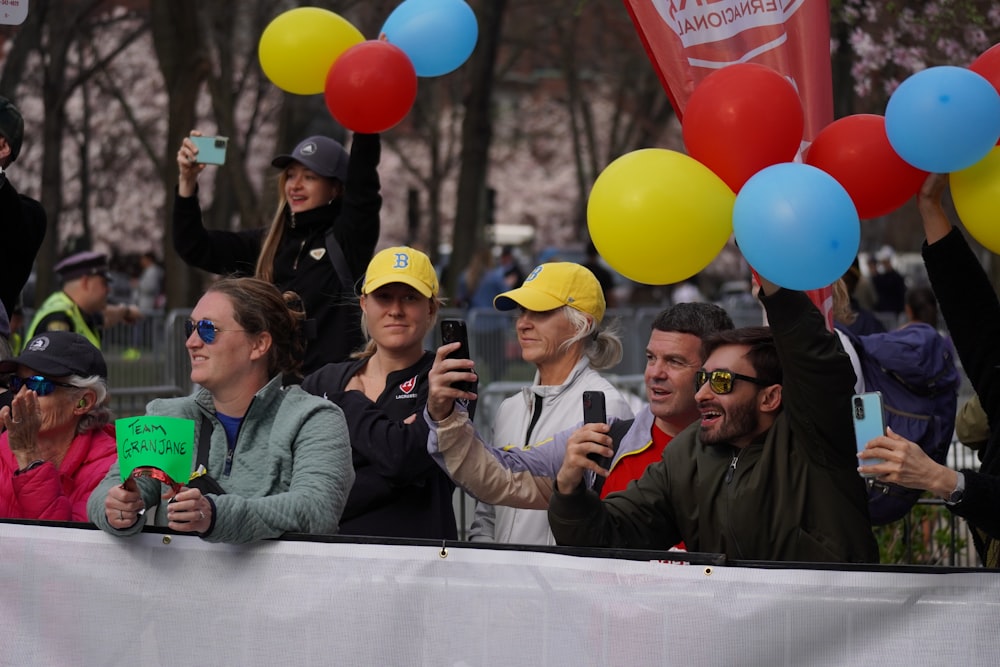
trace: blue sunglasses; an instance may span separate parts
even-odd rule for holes
[[[188,339],[196,331],[203,342],[207,344],[211,344],[215,342],[217,333],[224,331],[246,331],[241,329],[221,329],[216,326],[213,321],[206,319],[202,319],[195,322],[189,319],[184,322],[184,330]]]
[[[22,386],[27,386],[29,390],[33,391],[39,396],[47,396],[54,392],[56,387],[73,388],[80,388],[75,385],[56,381],[39,375],[24,378],[17,376],[12,376],[9,381],[9,389],[14,393],[18,393]]]

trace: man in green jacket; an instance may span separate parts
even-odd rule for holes
[[[610,452],[601,443],[581,442],[568,447],[549,507],[549,523],[558,544],[664,550],[683,540],[689,551],[721,553],[732,559],[825,562],[878,562],[878,548],[870,528],[865,485],[857,470],[850,401],[855,379],[851,364],[834,334],[826,329],[823,317],[804,294],[765,284],[761,298],[771,327],[752,327],[714,334],[706,338],[707,361],[696,377],[700,421],[678,434],[665,450],[662,460],[649,466],[640,479],[602,501],[582,484],[584,471],[600,468],[585,456],[592,452],[606,456]]]

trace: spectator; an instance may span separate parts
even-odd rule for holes
[[[100,350],[102,328],[122,322],[132,324],[142,317],[139,309],[132,305],[108,304],[109,282],[108,256],[92,251],[85,251],[67,257],[53,267],[63,283],[63,287],[49,296],[36,312],[25,337],[29,339],[40,333],[51,331],[73,331],[81,334]]]
[[[877,297],[874,287],[870,278],[864,275],[860,267],[859,257],[857,255],[848,270],[843,277],[848,289],[852,305],[855,310],[863,309],[870,312],[875,308]]]
[[[600,263],[598,251],[592,241],[588,241],[586,249],[586,257],[583,266],[592,272],[599,282],[608,308],[614,308],[617,304],[614,292],[614,279],[612,273]]]
[[[162,309],[163,270],[153,252],[147,251],[141,255],[139,260],[140,272],[136,289],[136,303],[140,311],[145,315],[151,315],[159,313]]]
[[[702,354],[702,337],[714,332],[733,328],[732,320],[720,306],[704,303],[685,303],[672,306],[660,313],[654,321],[646,352],[647,363],[644,374],[648,405],[632,420],[614,420],[612,425],[579,423],[532,448],[489,448],[476,439],[440,438],[430,440],[430,450],[438,462],[461,487],[483,502],[529,509],[547,509],[556,476],[569,445],[585,441],[608,447],[612,454],[600,450],[600,468],[587,475],[587,484],[603,497],[612,492],[624,489],[631,480],[638,478],[649,464],[659,460],[672,438],[699,418],[695,394],[695,374],[704,361]]]
[[[343,409],[349,426],[355,479],[340,524],[340,534],[435,539],[458,539],[452,499],[455,484],[435,465],[426,450],[428,427],[421,417],[428,395],[428,376],[435,354],[423,349],[423,342],[434,326],[440,307],[438,280],[428,255],[408,247],[391,247],[377,253],[367,268],[361,298],[362,326],[368,337],[367,346],[350,361],[327,365],[306,377],[301,386],[308,392],[331,400]]]
[[[707,360],[696,376],[700,420],[674,438],[661,460],[649,466],[636,482],[602,500],[582,483],[587,470],[598,472],[586,454],[604,449],[587,441],[568,447],[549,506],[550,525],[559,544],[666,550],[682,539],[689,550],[720,553],[738,559],[837,562],[877,562],[879,552],[869,523],[866,487],[856,470],[850,407],[854,374],[834,334],[826,329],[824,317],[803,293],[786,290],[764,282],[761,297],[772,327],[750,327],[713,334],[706,342]]]
[[[1000,331],[1000,301],[986,273],[960,231],[951,225],[940,201],[947,184],[947,175],[931,174],[917,197],[926,238],[923,248],[923,257],[930,281],[964,370],[977,394],[988,423],[995,423],[1000,416],[1000,386],[997,382],[997,369],[1000,364],[1000,348],[995,344]],[[871,441],[862,453],[860,471],[877,476],[880,481],[928,491],[943,499],[951,512],[966,519],[970,525],[977,552],[986,568],[1000,567],[1000,447],[996,430],[991,429],[986,444],[979,454],[982,462],[980,470],[964,469],[957,471],[934,461],[916,444],[890,431],[887,435]],[[866,458],[883,458],[883,463],[868,464]]]
[[[24,126],[22,115],[15,105],[5,97],[0,96],[0,237],[3,241],[0,245],[0,303],[8,315],[12,313],[29,278],[35,258],[44,238],[47,222],[45,211],[37,201],[17,192],[10,180],[10,167],[19,156],[23,143]]]
[[[683,281],[675,286],[671,294],[671,300],[675,303],[688,303],[707,302],[706,298],[698,286],[698,281],[693,277]]]
[[[503,380],[509,366],[507,355],[505,333],[509,326],[509,318],[494,311],[493,300],[500,294],[518,285],[516,279],[520,272],[515,263],[493,265],[491,250],[483,247],[473,258],[459,280],[459,298],[469,310],[469,327],[473,348],[486,367],[487,374],[483,383]]]
[[[295,301],[298,296],[287,292],[283,297],[272,284],[252,278],[227,278],[213,284],[196,305],[186,325],[186,346],[192,365],[191,380],[202,388],[189,397],[151,400],[146,414],[184,418],[196,421],[196,464],[208,472],[185,486],[160,482],[150,477],[130,477],[124,486],[116,463],[88,501],[88,518],[113,536],[130,536],[140,532],[145,522],[197,535],[211,542],[242,543],[281,536],[284,532],[335,533],[353,478],[347,427],[341,410],[332,403],[310,395],[297,386],[281,387],[281,374],[298,371],[301,313],[289,310],[284,300]]]
[[[493,422],[493,443],[494,447],[530,449],[548,441],[554,434],[580,421],[583,391],[604,391],[608,417],[630,418],[633,412],[619,392],[597,372],[620,362],[623,347],[615,334],[600,327],[606,309],[600,286],[593,274],[576,263],[548,263],[535,268],[520,287],[497,296],[494,303],[498,310],[520,309],[521,313],[515,324],[523,360],[536,366],[534,382],[501,403]],[[472,360],[446,358],[458,345],[453,343],[439,348],[431,372],[426,414],[430,428],[428,449],[477,446],[481,442],[463,407],[455,408],[455,399],[473,399],[477,396],[454,387],[452,383],[476,381]],[[553,544],[544,513],[478,504],[470,538],[475,541],[529,544]]]
[[[0,423],[6,430],[0,437],[0,517],[58,521],[87,521],[86,501],[117,457],[115,434],[111,425],[106,365],[100,351],[77,333],[55,331],[34,337],[18,357],[0,362],[0,373],[12,373],[10,380],[11,405],[0,408]]]
[[[904,311],[906,286],[904,277],[893,267],[893,261],[895,254],[891,247],[883,246],[876,255],[879,270],[872,277],[872,283],[877,296],[875,311],[883,313],[890,313],[898,317]]]
[[[842,281],[846,291],[847,307],[839,321],[843,325],[854,334],[859,336],[885,332],[886,328],[880,319],[871,310],[875,302],[874,288],[870,280],[861,275],[858,258],[856,256],[852,265],[842,277]]]
[[[197,196],[197,177],[206,166],[197,162],[197,147],[186,137],[178,153],[179,181],[174,211],[174,247],[187,264],[213,273],[252,275],[300,295],[308,318],[303,372],[309,373],[327,363],[343,361],[364,342],[360,326],[360,312],[355,297],[355,285],[370,260],[379,237],[381,199],[377,167],[380,156],[380,136],[356,134],[350,157],[337,141],[323,136],[310,136],[299,143],[291,153],[274,157],[272,165],[282,170],[278,179],[278,205],[270,227],[236,232],[205,229]]]

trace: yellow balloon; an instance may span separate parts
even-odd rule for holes
[[[664,149],[641,149],[627,154],[613,161],[598,177],[590,193],[587,214],[591,238],[603,258],[619,273],[637,282],[649,284],[668,284],[682,281],[704,269],[719,253],[732,233],[732,215],[736,196],[726,184],[707,167],[687,155]]]
[[[335,60],[347,49],[365,40],[362,33],[348,21],[334,12],[315,7],[302,7],[284,12],[271,21],[262,33],[259,43],[258,54],[261,67],[270,81],[283,90],[300,95],[324,93],[327,74]]]
[[[1000,224],[998,224],[997,209],[1000,202],[1000,147],[994,147],[987,156],[972,166],[960,171],[952,173],[949,178],[953,200],[959,217],[969,233],[981,244],[994,253],[1000,253]]]

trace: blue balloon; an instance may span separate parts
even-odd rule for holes
[[[478,26],[475,14],[469,5],[463,0],[405,0],[390,15],[381,29],[381,36],[402,50],[410,59],[418,76],[431,77],[446,74],[458,68],[470,57],[478,39]]]
[[[783,163],[768,167],[758,172],[748,180],[737,195],[733,215],[734,234],[739,247],[747,261],[761,276],[782,287],[797,290],[818,289],[832,284],[849,269],[858,251],[860,242],[860,220],[853,201],[845,189],[829,174],[810,165],[795,163]]]
[[[931,67],[912,75],[902,82],[890,98],[885,113],[886,134],[891,145],[901,158],[918,169],[936,173],[951,173],[976,164],[988,154],[1000,138],[1000,95],[988,80],[969,69],[951,66]]]

